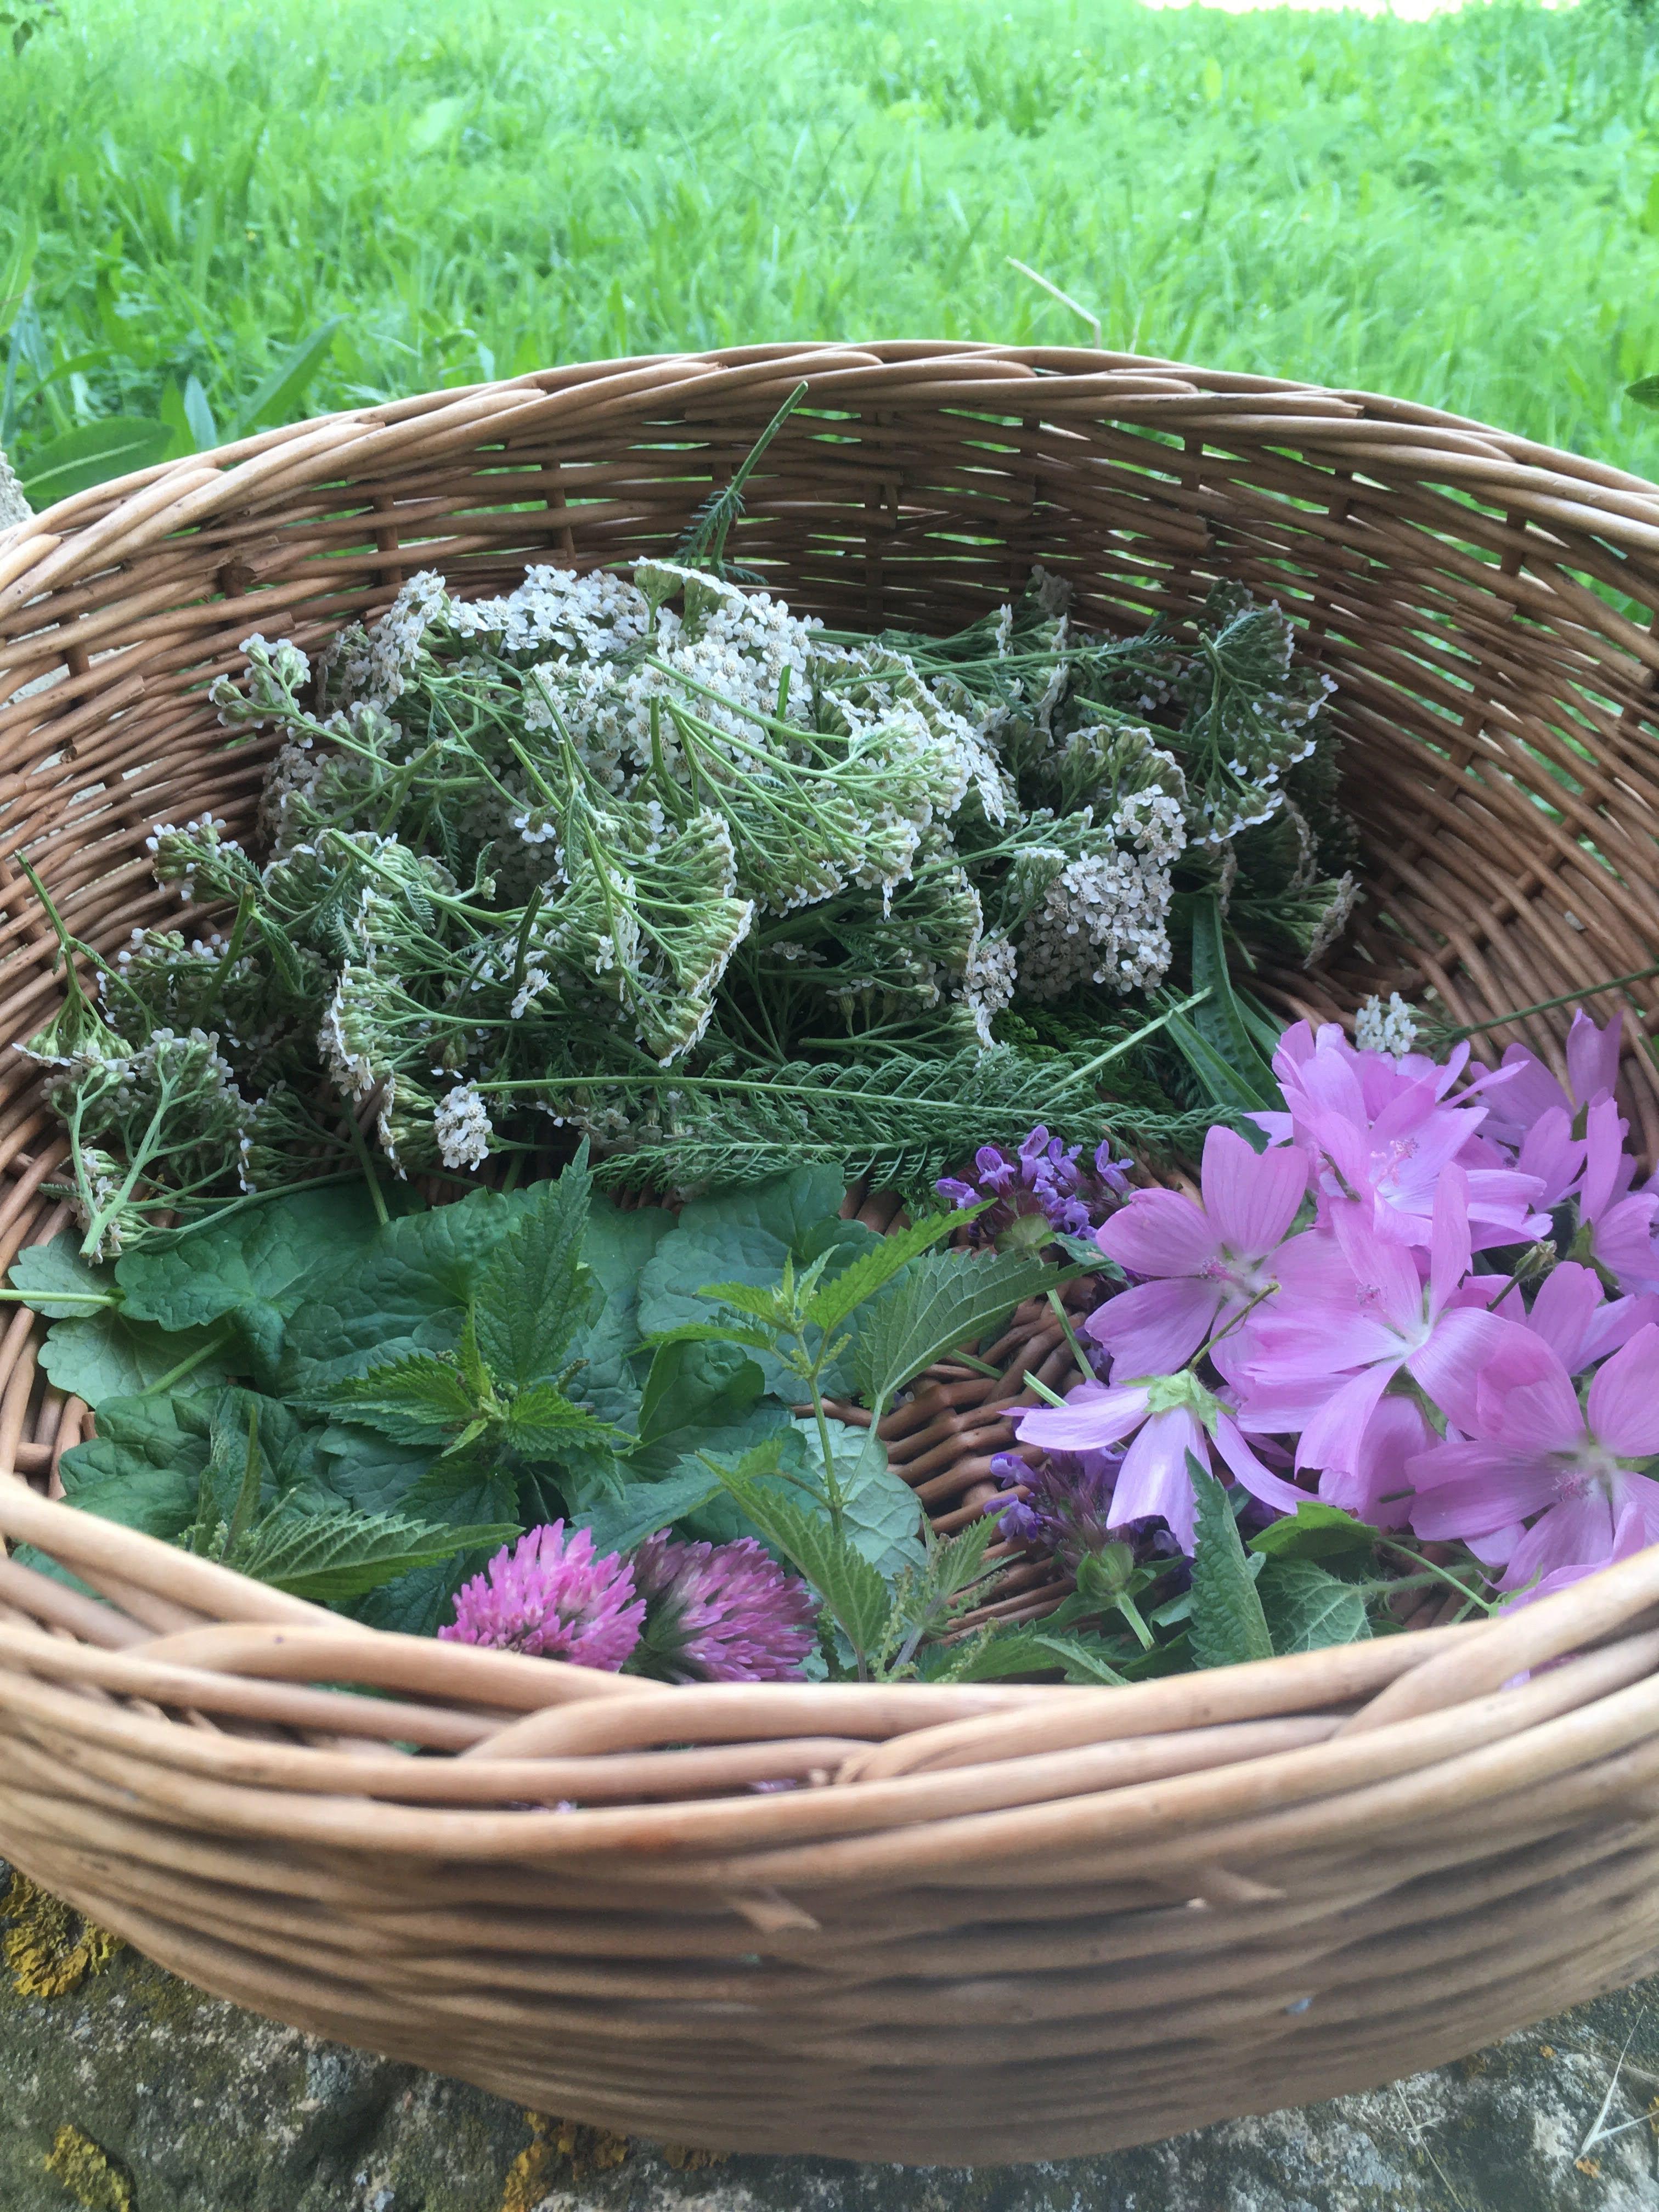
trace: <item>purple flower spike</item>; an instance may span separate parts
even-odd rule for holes
[[[609,1672],[619,1671],[638,1643],[647,1608],[635,1594],[634,1570],[617,1554],[593,1555],[592,1535],[586,1529],[566,1538],[562,1520],[530,1530],[512,1550],[503,1547],[483,1573],[463,1586],[454,1598],[455,1620],[437,1632],[441,1639],[559,1659]]]
[[[1079,1164],[1079,1147],[1066,1147],[1041,1124],[1030,1132],[1014,1158],[995,1145],[980,1147],[975,1157],[972,1182],[949,1176],[934,1184],[939,1196],[960,1210],[988,1201],[988,1209],[969,1231],[972,1243],[998,1247],[1040,1249],[1057,1234],[1085,1236],[1120,1203],[1130,1188],[1125,1171],[1133,1163],[1113,1161],[1109,1145],[1098,1149],[1092,1172]]]
[[[643,1670],[672,1681],[752,1681],[796,1678],[816,1641],[817,1605],[805,1583],[782,1571],[759,1542],[747,1537],[719,1546],[677,1540],[664,1530],[646,1540],[634,1556],[634,1576],[645,1601],[646,1617],[641,1657]]]

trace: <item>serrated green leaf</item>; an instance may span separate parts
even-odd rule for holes
[[[834,1334],[858,1308],[892,1281],[911,1261],[981,1213],[990,1200],[957,1212],[928,1213],[906,1228],[891,1232],[853,1260],[841,1273],[817,1288],[807,1307],[808,1320],[827,1335]]]
[[[1282,1557],[1268,1560],[1255,1584],[1275,1651],[1282,1656],[1368,1639],[1371,1632],[1364,1592],[1303,1557]]]
[[[884,1446],[872,1431],[830,1419],[826,1422],[836,1471],[841,1489],[848,1540],[884,1577],[891,1579],[907,1569],[924,1566],[927,1556],[923,1539],[924,1514],[915,1492],[889,1465]],[[798,1465],[821,1495],[825,1494],[823,1441],[814,1419],[797,1416],[788,1425],[797,1441]]]
[[[1249,1551],[1275,1559],[1292,1558],[1308,1559],[1368,1553],[1380,1537],[1380,1530],[1338,1508],[1311,1498],[1299,1504],[1294,1515],[1284,1516],[1270,1523],[1250,1540]]]
[[[630,1440],[620,1431],[571,1401],[550,1382],[543,1382],[520,1391],[507,1406],[505,1439],[520,1457],[533,1462],[562,1461],[573,1448],[624,1447]]]
[[[632,1364],[641,1343],[637,1313],[641,1278],[659,1245],[675,1226],[673,1216],[657,1207],[620,1209],[604,1194],[591,1195],[582,1259],[599,1286],[601,1300],[592,1318],[579,1327],[568,1346],[568,1359],[580,1363],[580,1375],[570,1393],[601,1418],[629,1426],[639,1403],[639,1388]]]
[[[827,1251],[848,1263],[879,1240],[863,1224],[837,1218],[842,1191],[841,1173],[831,1166],[803,1168],[766,1184],[691,1200],[683,1209],[678,1225],[658,1246],[641,1279],[639,1319],[642,1334],[654,1340],[684,1326],[705,1327],[710,1319],[707,1305],[696,1294],[703,1285],[733,1282],[769,1290],[779,1281],[786,1259],[805,1267]],[[799,1387],[780,1359],[755,1347],[768,1388],[786,1399],[799,1395]],[[830,1395],[845,1395],[851,1381],[836,1365],[825,1372],[823,1386]]]
[[[764,1388],[761,1370],[745,1352],[722,1340],[677,1335],[655,1349],[641,1396],[637,1445],[629,1455],[630,1470],[637,1477],[653,1480],[667,1474],[685,1455],[702,1448],[725,1449],[707,1442],[712,1431],[728,1432],[761,1415],[766,1426],[780,1426],[787,1418],[781,1405],[761,1408]]]
[[[796,1504],[778,1489],[733,1468],[721,1468],[720,1479],[750,1522],[804,1575],[860,1655],[875,1652],[884,1634],[892,1606],[888,1589],[881,1576],[851,1541],[837,1537],[827,1516]]]
[[[1022,1253],[930,1253],[913,1261],[908,1272],[862,1313],[850,1356],[860,1395],[868,1404],[885,1403],[936,1360],[975,1341],[1004,1322],[1021,1301],[1056,1284],[1061,1277],[1038,1256]]]
[[[288,1325],[283,1372],[285,1388],[313,1401],[333,1383],[414,1354],[453,1352],[459,1344],[465,1313],[475,1298],[482,1271],[528,1205],[530,1194],[478,1190],[459,1202],[393,1219],[349,1266],[316,1286]]]
[[[1273,1644],[1225,1489],[1190,1453],[1187,1465],[1194,1495],[1196,1536],[1189,1634],[1194,1665],[1204,1668],[1245,1662],[1273,1656]]]
[[[123,1297],[112,1267],[92,1265],[80,1257],[78,1234],[65,1231],[45,1243],[26,1246],[13,1263],[8,1273],[9,1285],[24,1293],[30,1307],[48,1319],[82,1317],[120,1305]]]
[[[398,1442],[437,1445],[445,1432],[466,1424],[476,1416],[476,1403],[465,1379],[449,1361],[422,1353],[395,1361],[336,1383],[322,1394],[319,1402],[347,1420],[373,1428]]]
[[[751,1321],[763,1324],[769,1330],[775,1328],[780,1304],[780,1294],[772,1285],[757,1285],[734,1281],[702,1285],[696,1294],[700,1300],[726,1307]],[[773,1339],[769,1334],[763,1340],[769,1346]]]
[[[168,1540],[178,1538],[196,1519],[200,1481],[210,1455],[209,1423],[202,1405],[160,1395],[153,1397],[113,1398],[99,1409],[99,1436],[65,1452],[60,1464],[66,1500],[76,1507]]]
[[[255,1580],[325,1605],[355,1597],[409,1572],[440,1564],[463,1552],[507,1543],[522,1533],[516,1522],[451,1527],[385,1516],[373,1518],[346,1510],[309,1515],[286,1511],[268,1517],[252,1528],[228,1555],[225,1563]]]
[[[556,1180],[534,1188],[525,1210],[480,1271],[475,1310],[480,1350],[497,1380],[520,1389],[555,1375],[578,1328],[592,1319],[602,1295],[581,1263],[588,1222],[591,1182],[585,1150]]]

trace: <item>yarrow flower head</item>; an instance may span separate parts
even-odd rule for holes
[[[684,1541],[662,1530],[647,1540],[634,1555],[633,1575],[646,1610],[638,1664],[641,1670],[671,1681],[752,1681],[796,1678],[816,1643],[817,1604],[804,1581],[782,1571],[761,1544],[748,1537],[720,1545]]]
[[[453,1170],[474,1170],[483,1165],[489,1154],[492,1125],[483,1101],[475,1083],[455,1085],[438,1103],[434,1115],[434,1129],[444,1165]]]
[[[1362,1002],[1354,1021],[1354,1042],[1361,1050],[1384,1053],[1399,1060],[1411,1052],[1417,1040],[1418,1024],[1414,1011],[1397,991],[1391,993],[1386,1005],[1376,994]]]
[[[1128,1194],[1132,1160],[1115,1158],[1109,1143],[1099,1145],[1088,1170],[1079,1164],[1080,1146],[1066,1147],[1042,1124],[1031,1131],[1013,1156],[999,1146],[981,1146],[974,1159],[974,1180],[943,1177],[934,1186],[939,1195],[962,1210],[989,1201],[988,1208],[969,1227],[970,1241],[1003,1249],[1046,1244],[1056,1233],[1085,1237],[1100,1219]]]
[[[453,1600],[455,1620],[437,1632],[441,1639],[553,1658],[605,1671],[618,1672],[635,1650],[646,1618],[646,1601],[636,1594],[634,1569],[617,1554],[594,1555],[592,1534],[585,1529],[567,1536],[562,1519],[532,1529],[510,1549],[503,1547],[482,1573],[463,1586]]]

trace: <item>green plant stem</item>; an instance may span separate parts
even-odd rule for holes
[[[147,1397],[166,1391],[226,1347],[234,1336],[234,1329],[228,1326],[216,1333],[207,1343],[147,1386],[138,1395]]]

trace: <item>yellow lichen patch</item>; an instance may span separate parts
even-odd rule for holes
[[[67,2124],[58,2129],[52,2148],[45,2160],[46,2170],[57,2177],[84,2212],[133,2212],[133,2199],[129,2182],[102,2149],[84,2131]]]
[[[714,2150],[676,2145],[664,2145],[661,2153],[669,2166],[684,2171],[697,2171],[726,2162],[731,2154]]]
[[[627,2160],[632,2147],[628,2138],[528,2110],[524,2114],[532,2130],[532,2141],[516,2158],[506,2178],[501,2212],[532,2212],[551,2189],[555,2178],[577,2182],[591,2173],[616,2167]]]
[[[0,1950],[18,1995],[53,1998],[74,1990],[86,1978],[106,1966],[120,1940],[83,1918],[69,1905],[14,1869],[0,1913],[8,1924]]]

